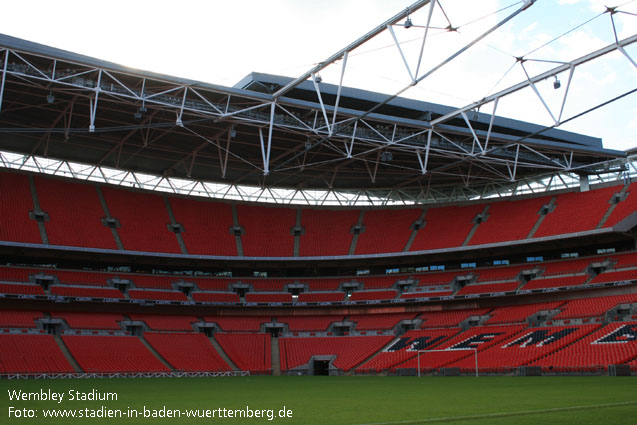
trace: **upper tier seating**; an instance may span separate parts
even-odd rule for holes
[[[373,254],[379,252],[379,247],[382,247],[382,252],[402,252],[412,232],[411,226],[419,217],[422,211],[421,209],[397,209],[395,210],[369,210],[365,212],[363,222],[365,229],[359,236],[356,247],[355,254]]]
[[[120,226],[117,230],[123,246],[126,250],[150,252],[181,253],[175,234],[168,229],[170,218],[163,198],[159,195],[142,192],[134,192],[103,186],[102,192],[111,216],[119,220]]]
[[[572,192],[561,194],[556,197],[556,206],[554,210],[545,216],[545,218],[534,235],[535,238],[555,235],[573,233],[595,229],[611,205],[609,202],[613,194],[621,190],[621,186],[613,186],[608,188],[593,190],[586,192]]]
[[[307,363],[313,355],[335,355],[334,366],[345,371],[349,371],[386,345],[392,340],[393,336],[347,336],[343,337],[303,337],[279,338],[281,365],[281,371],[290,370]]]
[[[106,216],[101,205],[96,188],[90,184],[82,184],[61,180],[57,180],[35,176],[35,184],[41,209],[48,214],[49,220],[45,222],[49,243],[58,245],[95,248],[118,249],[110,229],[101,223],[101,219]]]
[[[302,225],[306,233],[300,236],[299,256],[324,256],[347,255],[349,251],[353,235],[351,232],[352,227],[356,225],[360,212],[357,210],[346,210],[342,211],[334,210],[324,210],[302,209]],[[329,234],[328,238],[323,237]]]
[[[613,195],[623,190],[620,185],[583,192],[568,192],[557,195],[497,202],[427,208],[424,217],[424,227],[417,231],[410,250],[415,251],[460,247],[466,241],[470,246],[525,239],[541,217],[537,212],[554,197],[556,208],[544,217],[533,238],[594,230],[610,207],[614,208],[603,226],[613,226],[635,211],[637,182],[628,187],[627,198],[615,206],[610,202]],[[100,185],[101,191],[111,216],[119,221],[117,232],[125,250],[182,254],[178,239],[170,228],[169,206],[177,223],[183,227],[180,235],[187,252],[194,255],[238,256],[237,243],[231,229],[234,225],[232,205],[216,201],[192,199]],[[353,240],[353,229],[361,216],[361,210],[302,209],[236,204],[238,225],[245,230],[241,236],[243,255],[261,257],[290,257],[294,255],[294,230],[300,210],[299,256],[348,256]],[[105,213],[98,196],[98,190],[93,185],[36,175],[34,181],[41,208],[49,216],[44,223],[51,244],[95,248],[117,249],[110,229],[102,224]],[[362,216],[363,231],[358,234],[354,254],[372,254],[403,251],[412,232],[412,225],[421,215],[421,208],[365,210]],[[5,200],[0,207],[0,240],[41,244],[42,240],[37,222],[29,217],[34,208],[28,176],[4,171],[0,176],[0,192]],[[474,234],[468,239],[476,217],[488,204],[487,218],[478,225]]]
[[[224,351],[240,370],[249,371],[252,373],[265,374],[270,372],[272,368],[271,355],[271,343],[269,334],[255,333],[257,334],[226,334],[216,333],[215,338]]]
[[[425,216],[425,226],[418,231],[410,249],[412,251],[426,250],[461,246],[468,236],[470,231],[474,225],[473,220],[484,209],[484,205],[455,206],[428,209]]]
[[[145,372],[169,372],[168,368],[145,347],[139,338],[131,336],[97,336],[75,335],[63,335],[62,339],[72,355],[82,369],[86,372],[116,373]]]
[[[637,182],[633,182],[635,183],[631,183],[627,190],[627,197],[622,201],[618,203],[613,211],[605,223],[603,227],[611,227],[615,225],[636,211],[637,211]]]
[[[24,335],[0,334],[0,373],[40,373],[73,372],[73,369],[60,350],[55,341],[53,335]]]
[[[181,234],[189,254],[204,255],[237,256],[237,248],[235,238],[230,229],[233,225],[232,208],[229,204],[171,197],[169,201],[176,221],[184,227]]]
[[[244,228],[245,232],[241,237],[244,255],[252,257],[292,257],[294,253],[294,237],[290,230],[295,226],[296,218],[296,210],[289,208],[277,208],[249,205],[237,205],[236,207],[239,225]]]
[[[160,333],[146,332],[143,336],[147,341],[157,352],[166,361],[177,371],[227,371],[231,369],[221,357],[205,335],[198,333],[176,333],[164,334]]]
[[[533,227],[540,217],[539,213],[542,206],[548,204],[551,198],[549,197],[542,197],[520,200],[498,202],[490,204],[488,212],[488,218],[479,225],[469,244],[474,245],[520,240],[526,239]]]
[[[41,244],[42,240],[37,224],[35,220],[30,219],[29,214],[34,208],[29,182],[27,176],[13,173],[0,172],[0,193],[2,197],[0,217],[0,240],[7,241],[32,243]]]

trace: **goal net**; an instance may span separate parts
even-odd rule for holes
[[[475,361],[475,377],[478,378],[478,355],[477,357],[478,350],[475,348],[465,348],[461,349],[448,350],[450,349],[442,350],[434,350],[436,349],[428,350],[417,350],[417,367],[418,369],[417,376],[421,378],[421,364],[427,362],[424,359],[421,363],[421,358],[424,354],[426,359],[426,355],[427,353],[440,352],[451,353],[461,351],[473,352]]]

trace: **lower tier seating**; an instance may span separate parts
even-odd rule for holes
[[[418,350],[423,350],[434,349],[444,341],[460,332],[460,329],[440,329],[436,330],[410,330],[395,340],[380,352],[378,353],[369,360],[356,369],[360,372],[371,372],[376,373],[393,368],[393,367],[413,358],[417,355]]]
[[[145,332],[144,337],[147,341],[158,353],[163,358],[177,371],[227,371],[231,369],[218,353],[204,334],[198,333],[165,333]]]
[[[445,350],[441,352],[431,352],[421,355],[420,360],[420,365],[423,370],[434,369],[448,366],[466,358],[471,359],[475,362],[473,348],[481,352],[504,341],[508,340],[524,329],[527,325],[509,325],[501,326],[479,326],[471,328],[463,332],[437,346],[436,349]],[[418,368],[418,358],[413,358],[397,366],[397,368]],[[481,353],[477,355],[481,358]]]
[[[224,351],[240,370],[250,371],[251,373],[264,374],[269,373],[272,368],[270,335],[261,333],[249,334],[228,334],[216,333],[215,338]]]
[[[53,336],[49,335],[24,335],[0,334],[0,373],[37,373],[73,372],[73,369],[62,353],[55,341]]]
[[[579,325],[577,326],[564,326],[529,328],[509,339],[485,350],[481,350],[478,355],[478,367],[481,372],[503,373],[508,372],[517,367],[531,364],[535,361],[560,349],[597,329],[599,325]],[[448,367],[458,367],[464,372],[470,372],[475,370],[475,358],[468,357],[448,365]]]
[[[280,347],[281,371],[287,371],[308,363],[312,356],[320,355],[325,356],[336,356],[332,365],[347,372],[355,367],[386,345],[392,340],[393,336],[345,336],[343,337],[309,337],[279,338]]]
[[[541,366],[546,371],[562,372],[571,371],[592,371],[598,369],[604,369],[609,365],[626,364],[637,358],[637,322],[620,322],[609,324],[586,337],[550,355],[535,361],[533,365]]]
[[[73,335],[63,335],[62,339],[73,357],[85,372],[108,373],[153,372],[166,372],[171,371],[146,348],[139,338],[132,336],[95,336]]]

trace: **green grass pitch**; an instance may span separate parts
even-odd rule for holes
[[[579,424],[629,425],[637,423],[637,379],[627,377],[456,377],[251,377],[146,379],[35,380],[1,381],[0,424],[52,424],[282,424],[287,425],[432,424],[439,423],[500,425],[505,424]],[[140,412],[138,418],[43,418],[46,409],[87,410],[100,411],[102,405],[106,409],[126,411],[134,409]],[[142,417],[144,407],[155,415],[174,410],[186,411],[195,409],[205,416],[205,410],[214,411],[216,417],[200,418],[176,418]],[[34,400],[26,401],[9,400],[9,394],[19,390],[34,394],[53,392],[65,393],[62,402]],[[88,401],[68,400],[70,391],[90,394],[93,389],[99,393],[116,393],[118,401]],[[247,405],[253,411],[262,411],[263,418],[218,418],[219,408],[245,410]],[[9,407],[14,412],[29,409],[36,414],[35,418],[9,417]],[[278,413],[284,407],[284,415],[293,417],[279,418]],[[270,421],[267,410],[272,410],[274,418]]]

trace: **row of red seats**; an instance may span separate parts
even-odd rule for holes
[[[238,255],[231,230],[234,225],[231,206],[217,202],[161,196],[156,194],[101,186],[101,192],[112,217],[117,218],[120,226],[117,230],[124,249],[133,251],[182,253],[177,237],[168,227],[171,222],[167,206],[171,208],[177,222],[183,225],[182,237],[189,253],[200,255]],[[551,198],[546,196],[538,198],[478,204],[429,208],[424,213],[424,227],[417,232],[410,249],[416,251],[463,246],[474,225],[474,218],[489,206],[487,219],[479,225],[469,244],[473,245],[525,239],[540,216],[538,212]],[[36,176],[35,185],[42,209],[50,215],[45,224],[50,243],[56,245],[117,249],[110,231],[101,221],[106,216],[94,185]],[[294,238],[292,230],[296,224],[297,210],[293,208],[260,206],[237,204],[236,209],[238,224],[245,230],[241,236],[244,256],[269,257],[290,257],[294,255]],[[544,218],[534,237],[550,236],[594,229],[611,205],[609,201],[623,187],[613,186],[586,192],[569,192],[555,196],[555,209]],[[300,255],[347,255],[353,238],[352,227],[358,223],[362,211],[339,211],[302,209],[301,223],[306,232],[300,236]],[[365,230],[358,235],[355,254],[376,254],[382,246],[384,252],[402,252],[412,232],[411,226],[424,212],[419,208],[364,211],[362,223]],[[0,226],[0,240],[37,243],[42,242],[37,225],[28,215],[34,209],[27,175],[2,172],[0,176],[0,188],[10,202],[3,202]],[[635,183],[629,187],[627,199],[619,203],[607,221],[606,226],[614,225],[633,211],[635,203]]]
[[[223,350],[231,359],[240,370],[247,370],[253,373],[266,374],[270,372],[272,368],[271,351],[271,340],[269,334],[256,333],[246,334],[223,334],[215,334],[215,338]]]
[[[346,336],[342,337],[307,337],[279,338],[280,349],[281,371],[287,371],[306,364],[312,356],[323,355],[328,356],[335,355],[334,366],[345,371],[350,370],[378,351],[392,340],[392,336]]]
[[[143,334],[146,340],[157,352],[168,363],[177,371],[227,371],[232,368],[224,361],[206,336],[200,333],[171,333],[167,334],[151,332],[147,332]]]

